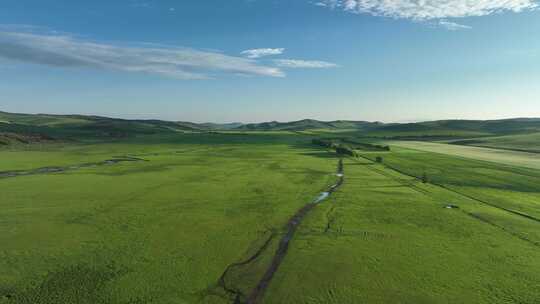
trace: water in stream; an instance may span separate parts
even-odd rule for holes
[[[315,200],[313,203],[315,204],[319,204],[320,203],[329,197],[330,193],[331,192],[322,192]]]

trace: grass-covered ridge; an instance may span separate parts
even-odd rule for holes
[[[241,123],[227,123],[223,124],[174,121],[108,118],[99,116],[35,114],[21,114],[0,112],[0,134],[14,133],[31,138],[45,136],[61,140],[113,140],[151,134],[164,134],[194,132],[298,132],[307,135],[314,135],[338,133],[346,134],[358,137],[430,141],[445,140],[473,139],[497,136],[527,134],[534,132],[540,132],[540,119],[514,119],[479,121],[475,120],[451,120],[411,123],[402,124],[346,120],[324,121],[309,119],[287,122],[269,122],[245,124]],[[5,139],[0,142],[8,143]]]

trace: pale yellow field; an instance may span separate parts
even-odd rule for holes
[[[505,150],[466,146],[454,145],[438,143],[411,141],[390,141],[384,143],[395,146],[431,152],[457,156],[474,159],[499,163],[536,169],[540,169],[540,154]]]

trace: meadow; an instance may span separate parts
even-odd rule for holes
[[[131,143],[75,146],[47,151],[1,152],[1,160],[14,159],[1,164],[1,171],[18,169],[18,165],[25,163],[21,168],[69,165],[108,158],[117,155],[137,155],[146,161],[92,167],[55,174],[42,174],[0,179],[2,195],[0,224],[3,232],[0,236],[2,245],[0,264],[0,292],[8,303],[128,303],[157,301],[162,302],[192,303],[198,301],[222,302],[228,296],[221,291],[212,291],[227,265],[242,259],[251,246],[271,230],[281,225],[287,217],[313,198],[334,178],[335,162],[310,149],[289,149],[294,142],[280,144],[256,143],[262,140],[256,137],[248,144],[143,144]],[[188,143],[191,138],[180,138]],[[209,143],[216,138],[208,137]]]
[[[530,152],[516,151],[498,149],[481,147],[458,145],[453,145],[444,143],[434,142],[404,141],[394,141],[391,143],[395,146],[402,147],[414,150],[424,151],[450,155],[471,159],[481,160],[514,166],[529,168],[540,169],[540,154]]]
[[[334,150],[311,144],[314,137],[320,133],[236,131],[142,135],[112,141],[60,142],[47,144],[6,146],[0,149],[0,172],[31,172],[27,175],[0,178],[0,245],[0,303],[64,304],[73,303],[243,303],[268,270],[287,233],[290,218],[307,205],[311,207],[292,236],[283,260],[258,302],[273,303],[538,303],[540,292],[540,172],[534,165],[490,162],[472,156],[456,156],[391,145],[390,151],[357,151],[357,157],[338,155]],[[314,204],[315,199],[337,182],[336,169],[343,159],[344,183],[325,200]],[[106,162],[116,158],[130,158],[134,161]],[[53,173],[39,168],[58,168]]]
[[[528,152],[536,153],[540,153],[540,133],[534,132],[533,133],[519,134],[514,134],[510,135],[489,137],[465,140],[461,140],[452,142],[454,144],[466,145],[510,150]]]

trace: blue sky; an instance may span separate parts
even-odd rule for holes
[[[540,14],[536,0],[477,1],[455,0],[286,0],[181,0],[117,0],[113,1],[23,0],[1,0],[0,9],[0,110],[17,112],[71,113],[94,114],[130,118],[157,118],[175,120],[227,122],[284,121],[308,118],[328,120],[341,119],[393,121],[411,121],[452,118],[483,119],[514,117],[540,117],[540,38]]]

